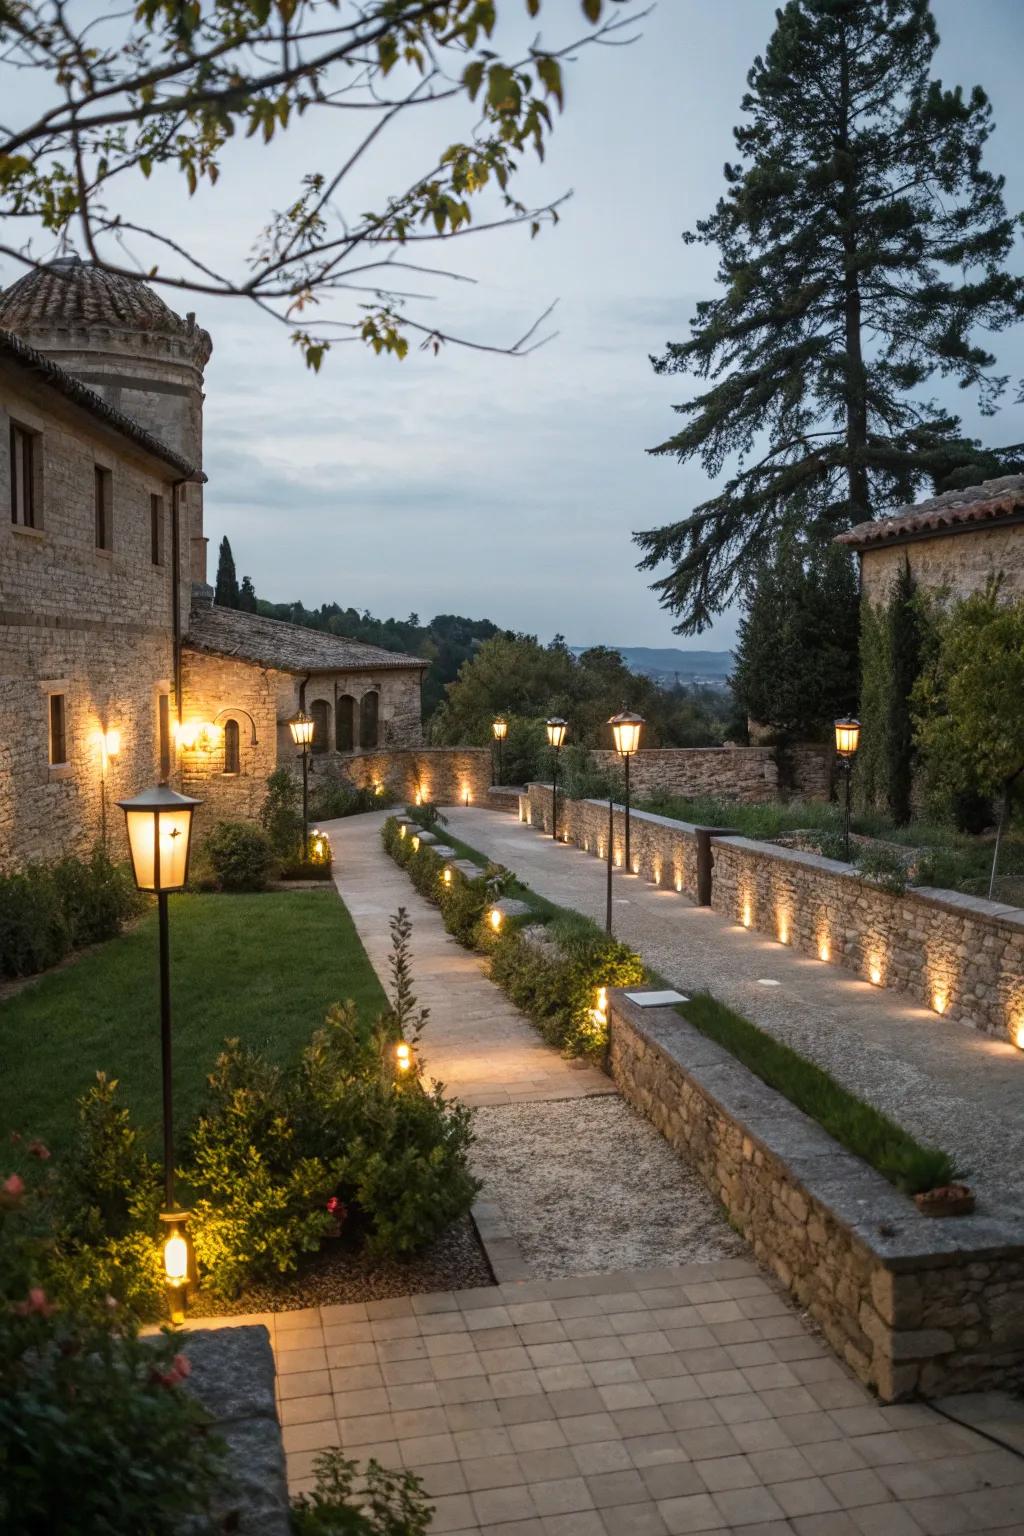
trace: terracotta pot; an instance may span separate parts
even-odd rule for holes
[[[944,1217],[970,1214],[975,1208],[975,1195],[965,1184],[955,1183],[914,1195],[915,1203],[923,1214],[934,1217]]]

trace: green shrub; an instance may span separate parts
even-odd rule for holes
[[[325,1206],[337,1183],[338,1169],[304,1153],[293,1122],[293,1099],[287,1074],[235,1040],[228,1040],[210,1077],[208,1100],[191,1135],[189,1176],[197,1195],[193,1207],[192,1233],[202,1282],[211,1292],[231,1298],[249,1281],[292,1272],[301,1253],[316,1251],[331,1222]]]
[[[237,821],[220,821],[213,828],[204,843],[204,851],[212,866],[219,888],[230,892],[264,890],[274,868],[274,851],[268,834],[250,823]]]
[[[893,850],[883,847],[866,847],[857,852],[855,862],[858,873],[864,878],[892,894],[902,894],[906,889],[908,881],[907,862]]]
[[[105,940],[118,935],[125,921],[142,911],[143,901],[127,868],[113,864],[101,847],[97,846],[87,863],[69,856],[52,866],[53,881],[67,922],[72,948]]]
[[[114,865],[98,846],[86,861],[68,857],[52,864],[32,863],[20,872],[0,877],[0,976],[13,977],[34,974],[59,962],[72,948],[116,936],[127,919],[141,911],[143,902],[126,869]]]
[[[292,1501],[291,1530],[294,1536],[426,1536],[434,1510],[424,1498],[422,1481],[410,1471],[388,1472],[371,1457],[359,1479],[360,1489],[356,1490],[357,1464],[337,1449],[318,1454],[314,1461],[315,1486],[311,1492],[296,1496]]]
[[[378,791],[372,786],[357,787],[329,781],[317,784],[311,791],[309,802],[310,820],[325,821],[388,808],[395,803],[393,794],[383,784]]]
[[[270,841],[274,853],[281,859],[295,859],[301,851],[303,824],[301,808],[301,789],[289,772],[282,768],[274,771],[267,779],[267,793],[260,811],[260,822]]]

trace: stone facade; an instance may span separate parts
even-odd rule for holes
[[[172,522],[178,471],[24,371],[18,360],[0,360],[0,682],[0,869],[69,851],[88,851],[101,832],[105,799],[112,852],[123,851],[123,817],[113,802],[153,781],[159,774],[158,701],[174,687]],[[7,510],[11,505],[10,423],[32,433],[35,465],[35,526],[14,523]],[[94,500],[96,464],[111,469],[112,548],[97,549]],[[64,697],[66,763],[50,765],[49,694]],[[163,563],[152,562],[150,497],[161,497]],[[122,750],[104,764],[99,733],[119,730]],[[180,575],[187,590],[186,555],[180,554]]]
[[[488,748],[422,747],[411,750],[395,750],[377,753],[360,753],[338,762],[339,777],[358,787],[372,787],[382,783],[397,798],[411,804],[419,797],[421,801],[444,805],[466,804],[483,805],[487,800],[491,776],[491,758]]]
[[[756,1254],[819,1325],[835,1352],[886,1401],[1024,1384],[1024,1250],[1017,1234],[996,1220],[976,1215],[945,1222],[921,1215],[915,1205],[715,1043],[705,1038],[671,1008],[639,1009],[620,992],[610,993],[610,1069],[624,1096],[649,1119],[706,1184]]]
[[[812,800],[830,797],[833,752],[827,746],[805,745],[789,749],[790,782],[780,786],[779,767],[772,747],[675,748],[643,750],[632,756],[630,767],[631,792],[637,799],[654,794],[674,794],[687,797],[707,795],[740,803],[766,803],[778,799],[781,791]],[[600,770],[621,770],[622,761],[613,750],[595,750],[589,755]]]
[[[961,894],[917,886],[895,894],[862,877],[850,866],[812,854],[736,836],[711,836],[710,906],[727,918],[828,963],[843,966],[869,983],[899,990],[944,1016],[1024,1047],[1024,910]],[[679,891],[694,900],[702,899],[698,879],[699,829],[691,824],[643,812],[631,811],[631,871],[657,885]],[[600,858],[607,857],[608,802],[559,800],[559,831],[567,840]],[[520,799],[520,818],[546,831],[551,831],[551,786],[532,783]],[[613,859],[618,868],[624,862],[624,810],[616,805],[613,817]]]

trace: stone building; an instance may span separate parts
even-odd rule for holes
[[[916,584],[923,590],[947,593],[956,599],[984,589],[993,577],[1002,577],[1002,591],[1009,600],[1024,597],[1024,475],[1011,475],[945,494],[898,510],[893,516],[863,523],[838,536],[837,541],[856,551],[860,560],[862,594],[877,607],[887,602],[896,574],[906,561]]]
[[[421,746],[420,695],[425,660],[214,605],[206,577],[206,539],[203,523],[203,374],[212,343],[193,315],[180,318],[142,280],[114,277],[73,256],[26,275],[0,295],[0,499],[11,513],[0,517],[0,871],[67,851],[86,852],[105,831],[115,852],[123,847],[122,817],[112,803],[160,778],[203,795],[203,816],[253,816],[264,796],[266,776],[277,766],[297,767],[287,721],[302,706],[317,721],[314,754],[318,770],[359,782],[388,779],[390,751],[403,785],[413,776],[408,755]]]

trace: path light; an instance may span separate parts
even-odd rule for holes
[[[168,895],[183,890],[187,880],[193,820],[197,799],[177,794],[164,783],[117,804],[125,811],[129,847],[136,887],[158,896],[161,1047],[163,1114],[164,1208],[161,1218],[168,1228],[164,1244],[164,1264],[172,1322],[182,1321],[192,1270],[186,1231],[187,1213],[176,1209],[174,1179],[173,1110]]]
[[[504,715],[498,715],[492,723],[492,734],[497,747],[497,782],[500,786],[503,782],[503,745],[508,735],[508,721]]]
[[[395,1046],[394,1051],[396,1066],[399,1072],[406,1073],[412,1068],[412,1050],[408,1042],[400,1041]]]
[[[421,845],[421,840],[419,834],[413,836],[411,842],[411,846],[414,853],[418,853]]]
[[[552,808],[552,838],[557,841],[557,790],[559,754],[564,742],[568,723],[559,717],[551,717],[546,722],[546,730],[548,743],[553,753]]]
[[[287,723],[294,743],[301,751],[303,791],[303,855],[308,847],[308,774],[309,752],[314,737],[315,721],[302,710]]]
[[[859,746],[859,740],[861,728],[859,720],[851,718],[842,718],[834,721],[835,739],[835,749],[844,770],[846,782],[845,800],[844,847],[844,861],[849,863],[850,854],[851,785],[853,761]]]
[[[500,932],[503,921],[503,913],[496,907],[492,907],[488,913],[488,917],[491,927],[494,932]]]
[[[610,718],[615,749],[624,762],[625,780],[625,818],[624,857],[625,867],[628,871],[632,867],[630,855],[630,782],[629,771],[630,759],[639,749],[640,738],[644,720],[639,715],[625,710]]]

